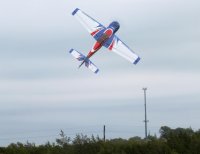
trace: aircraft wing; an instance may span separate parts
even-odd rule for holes
[[[84,12],[77,8],[72,12],[72,15],[76,17],[80,23],[84,26],[89,33],[97,40],[100,33],[102,33],[105,29],[105,27],[91,17]]]
[[[110,50],[121,56],[129,61],[134,64],[137,64],[139,62],[140,58],[137,54],[136,55],[134,51],[133,51],[123,42],[115,35],[113,36],[105,42],[104,46],[108,48]]]

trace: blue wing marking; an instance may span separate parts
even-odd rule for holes
[[[75,15],[78,11],[80,9],[76,8],[72,13],[72,15]]]

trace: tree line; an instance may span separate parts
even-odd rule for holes
[[[152,136],[150,135],[145,139],[136,136],[128,139],[117,138],[104,141],[101,138],[92,136],[91,137],[81,134],[77,134],[74,139],[67,137],[61,129],[60,138],[56,139],[56,142],[54,143],[47,142],[46,144],[37,146],[33,143],[28,142],[24,144],[19,142],[15,143],[12,143],[6,147],[0,147],[0,154],[200,154],[200,130],[195,131],[190,128],[179,128],[173,129],[163,125],[160,129],[160,135],[158,138],[156,135]]]

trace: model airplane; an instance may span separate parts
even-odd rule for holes
[[[80,63],[79,68],[84,64],[88,68],[95,73],[96,73],[100,70],[96,67],[96,65],[91,62],[89,58],[93,55],[103,46],[123,57],[129,61],[134,64],[137,64],[140,59],[140,57],[133,52],[129,47],[118,38],[115,34],[118,30],[120,26],[118,22],[114,21],[107,27],[105,27],[101,24],[79,9],[77,7],[72,13],[72,15],[76,17],[78,20],[87,30],[94,38],[96,42],[93,47],[89,52],[87,56],[85,56],[81,53],[75,50],[76,49],[72,49],[69,51],[77,60],[81,61],[81,65]]]

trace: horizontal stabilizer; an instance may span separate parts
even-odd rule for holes
[[[82,62],[84,62],[86,67],[92,71],[92,72],[97,73],[98,73],[99,69],[95,66],[97,65],[95,65],[85,56],[81,53],[73,49],[72,48],[69,52],[71,55],[79,61]]]

